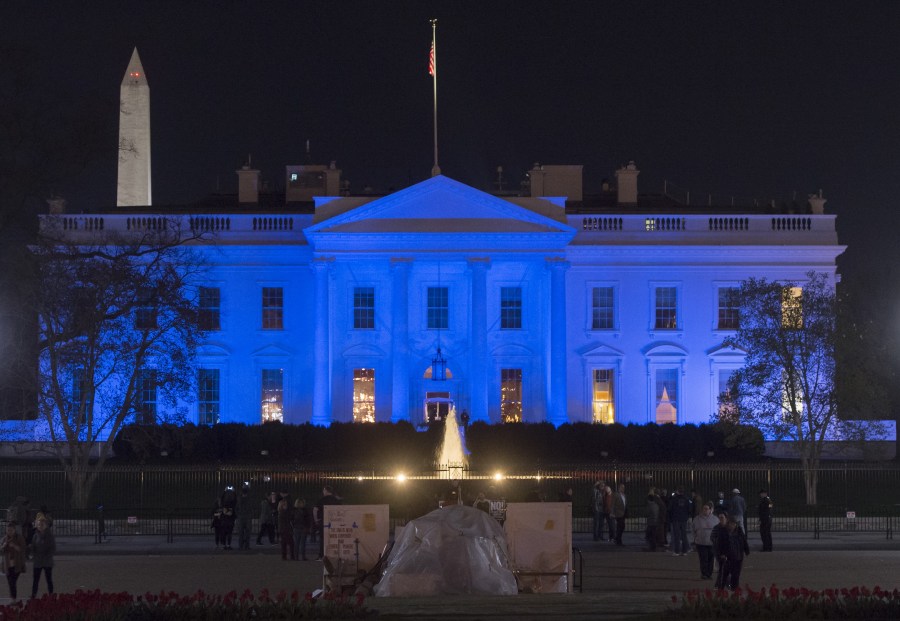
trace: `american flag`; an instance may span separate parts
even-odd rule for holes
[[[431,76],[435,76],[435,48],[433,41],[430,49],[428,67],[428,71]]]

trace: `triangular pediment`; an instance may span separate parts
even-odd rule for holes
[[[283,357],[292,355],[294,353],[286,348],[279,346],[280,345],[269,344],[252,352],[252,357]]]
[[[745,350],[722,344],[713,348],[707,352],[708,357],[715,360],[723,360],[738,359],[743,360],[747,353]]]
[[[564,235],[567,241],[576,231],[566,223],[564,208],[548,200],[536,199],[514,203],[491,195],[444,176],[439,175],[390,195],[361,204],[352,198],[332,200],[323,204],[311,227],[305,229],[306,236],[314,243],[323,241],[327,235],[382,236],[437,234],[461,234]]]
[[[621,351],[604,344],[593,344],[585,347],[581,352],[582,357],[586,359],[597,359],[601,358],[605,359],[614,358],[620,358],[624,357],[624,353]]]

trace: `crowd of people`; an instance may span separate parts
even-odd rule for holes
[[[245,483],[238,494],[232,485],[227,486],[214,505],[211,527],[214,532],[216,549],[233,550],[232,541],[234,530],[238,531],[238,550],[250,550],[253,519],[259,519],[255,545],[264,546],[264,538],[271,546],[280,545],[282,560],[307,560],[307,544],[314,544],[318,541],[318,559],[322,559],[324,540],[321,535],[324,506],[330,504],[340,504],[342,499],[335,494],[331,486],[326,485],[318,502],[311,507],[304,498],[293,499],[290,493],[270,491],[259,501],[251,497],[249,485]]]
[[[697,553],[702,579],[712,579],[718,565],[715,585],[719,588],[736,588],[739,583],[743,560],[750,552],[747,536],[747,501],[735,487],[728,499],[724,492],[719,492],[716,502],[705,502],[695,489],[687,496],[684,487],[678,486],[672,494],[666,489],[651,487],[646,499],[645,551],[669,550],[672,556],[687,556],[693,548]],[[592,499],[593,525],[593,539],[622,545],[622,533],[629,508],[624,485],[620,484],[615,491],[602,480],[594,484]],[[762,552],[772,552],[772,503],[767,490],[761,489],[757,511]]]

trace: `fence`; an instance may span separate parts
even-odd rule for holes
[[[514,503],[537,491],[547,500],[557,500],[557,493],[569,487],[573,488],[573,514],[577,530],[589,531],[591,494],[594,481],[603,480],[613,486],[624,483],[633,515],[643,517],[648,488],[673,490],[679,485],[696,490],[702,498],[715,500],[719,491],[729,497],[732,488],[739,488],[746,497],[751,516],[755,514],[755,502],[759,488],[767,488],[775,504],[775,527],[814,533],[853,528],[892,531],[896,522],[870,523],[873,518],[895,519],[900,501],[900,468],[897,464],[827,463],[819,469],[818,508],[806,507],[802,469],[795,463],[765,462],[746,464],[636,464],[608,463],[537,468],[532,473],[506,473],[496,478],[491,474],[460,470],[464,498],[474,498],[479,491]],[[447,482],[427,473],[401,481],[390,473],[373,470],[325,469],[293,464],[249,465],[159,466],[107,465],[98,478],[83,516],[72,506],[70,489],[64,472],[57,466],[12,464],[0,469],[0,507],[9,507],[18,495],[29,497],[32,512],[44,504],[59,518],[94,520],[95,507],[103,504],[108,521],[134,517],[162,520],[188,510],[198,519],[211,514],[214,503],[226,486],[249,484],[253,498],[261,500],[269,491],[285,492],[314,502],[325,483],[332,484],[347,503],[391,505],[391,518],[402,521],[434,507],[447,489]],[[855,512],[855,518],[847,518],[847,512]]]

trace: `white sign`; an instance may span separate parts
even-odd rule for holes
[[[127,524],[132,525],[136,525],[138,521],[138,520],[137,516],[127,516]]]
[[[572,512],[571,503],[540,502],[536,503],[509,503],[506,508],[506,520],[503,527],[507,537],[511,569],[516,576],[520,591],[552,593],[572,592]]]
[[[856,519],[856,512],[854,511],[847,511],[846,514],[846,518],[849,519]]]
[[[389,540],[389,505],[324,505],[323,531],[325,554],[335,566],[339,559],[345,563],[351,563],[359,570],[367,571],[374,566]]]

